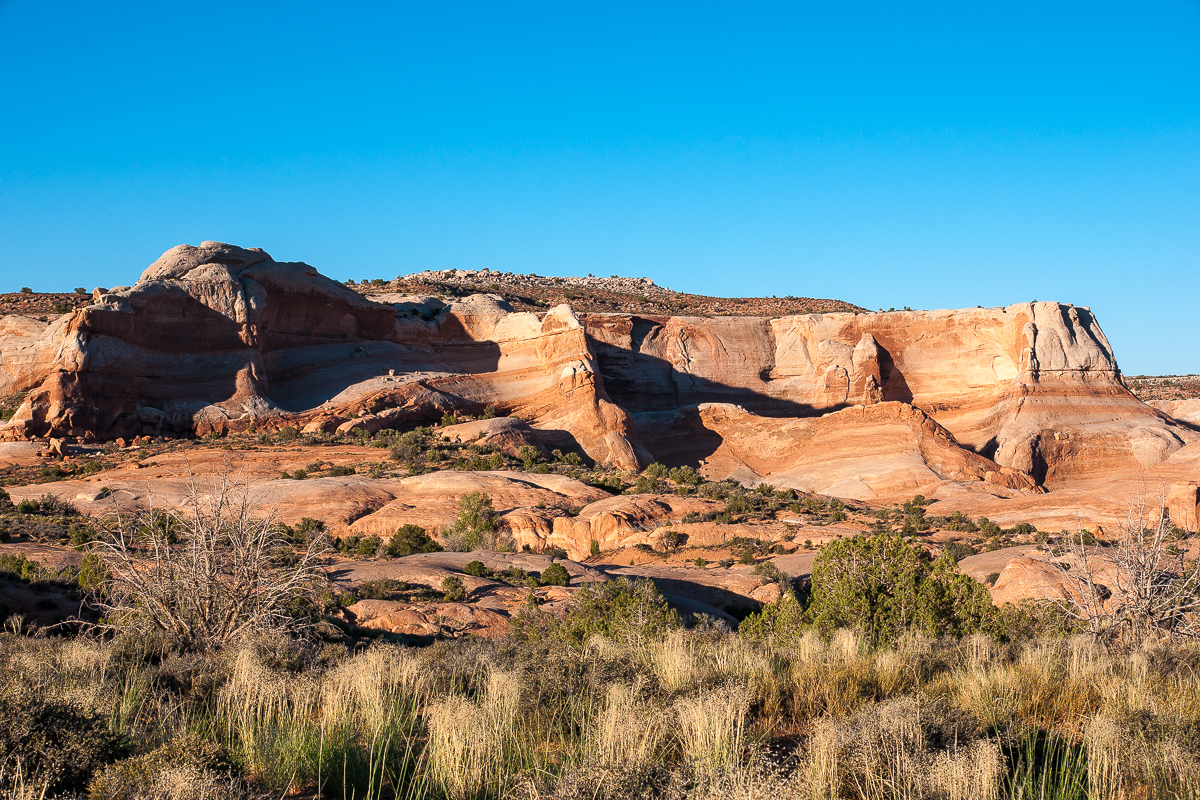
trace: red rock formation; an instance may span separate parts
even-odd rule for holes
[[[478,409],[488,402],[519,413],[553,443],[580,447],[592,458],[634,468],[640,455],[626,413],[607,399],[579,321],[565,305],[542,316],[510,313],[493,298],[478,296],[442,309],[373,303],[303,264],[276,263],[263,251],[207,242],[173,248],[147,269],[134,287],[114,290],[60,322],[52,334],[37,338],[34,325],[8,323],[2,351],[9,392],[37,384],[5,433],[11,437],[62,436],[109,438],[147,433],[220,430],[281,421],[338,426],[366,405],[375,417],[356,424],[377,428],[437,418],[446,409]]]
[[[278,263],[261,251],[210,242],[171,249],[145,271],[135,286],[102,293],[93,303],[48,325],[10,316],[0,323],[0,393],[33,390],[2,437],[111,437],[293,425],[312,431],[395,428],[438,420],[447,410],[478,412],[487,404],[525,420],[548,447],[579,448],[595,460],[631,469],[654,459],[677,463],[707,461],[708,472],[863,496],[907,490],[926,481],[979,481],[1028,489],[1021,471],[1047,487],[1155,468],[1200,436],[1197,430],[1141,403],[1126,389],[1107,341],[1089,310],[1050,302],[957,311],[810,314],[775,319],[647,317],[625,314],[576,314],[565,304],[544,313],[515,313],[497,296],[476,295],[448,305],[430,297],[383,296],[377,303],[323,277],[308,265]],[[747,412],[694,410],[705,403],[734,404]]]
[[[691,404],[724,401],[767,416],[814,416],[848,406],[897,401],[916,405],[948,430],[960,444],[1050,485],[1118,470],[1137,472],[1161,462],[1185,444],[1199,440],[1194,430],[1141,403],[1125,386],[1106,338],[1088,309],[1046,302],[1017,304],[1006,308],[867,314],[819,314],[778,318],[681,318],[594,314],[583,317],[611,398],[634,414],[672,410]]]

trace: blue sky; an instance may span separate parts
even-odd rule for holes
[[[173,244],[213,239],[266,248],[277,260],[304,260],[335,278],[387,277],[428,268],[487,268],[544,274],[646,275],[674,289],[722,295],[787,294],[842,298],[867,307],[944,308],[1056,299],[1094,308],[1126,374],[1200,372],[1196,308],[1200,299],[1200,3],[701,3],[85,3],[0,1],[0,291],[124,284]]]

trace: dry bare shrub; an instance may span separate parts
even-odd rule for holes
[[[1096,637],[1132,648],[1142,643],[1168,638],[1195,638],[1200,636],[1200,560],[1188,557],[1188,547],[1177,542],[1177,529],[1170,521],[1165,494],[1158,503],[1151,504],[1144,489],[1139,487],[1116,539],[1109,547],[1101,548],[1087,544],[1088,535],[1081,530],[1066,539],[1066,559],[1050,562],[1057,572],[1062,587],[1056,599],[1064,613]]]
[[[203,480],[194,474],[186,475],[187,497],[181,509],[151,509],[144,513],[118,515],[92,546],[103,561],[109,577],[90,600],[114,628],[130,630],[149,628],[165,632],[186,647],[203,649],[229,643],[251,632],[297,628],[306,606],[314,603],[327,580],[319,567],[329,548],[325,535],[312,536],[302,551],[295,551],[275,523],[270,508],[263,509],[227,463],[223,471]]]

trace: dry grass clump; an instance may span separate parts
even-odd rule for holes
[[[747,686],[730,685],[724,688],[677,700],[675,704],[678,732],[684,757],[691,764],[702,767],[714,767],[736,762],[743,755],[747,741],[746,734],[747,720],[752,694]]]
[[[427,711],[429,734],[426,751],[432,779],[443,788],[449,797],[460,798],[480,793],[485,787],[502,783],[503,772],[519,735],[517,714],[519,686],[513,675],[495,672],[490,675],[486,691],[477,703],[456,694],[432,704]]]
[[[839,721],[828,718],[819,721],[811,741],[806,767],[806,788],[813,798],[859,797],[868,800],[888,798],[996,798],[1003,769],[999,745],[994,739],[980,738],[967,719],[914,697],[904,697],[869,707],[849,719]]]
[[[617,683],[609,687],[603,708],[596,716],[587,748],[597,762],[605,766],[627,765],[638,766],[650,763],[659,757],[668,732],[670,718],[659,705],[643,696],[643,682],[633,684]]]

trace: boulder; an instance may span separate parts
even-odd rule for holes
[[[539,456],[545,458],[550,455],[541,443],[535,431],[521,419],[514,417],[504,417],[468,422],[437,429],[435,432],[438,437],[451,442],[472,444],[488,447],[511,456],[517,457],[522,447],[532,447]]]

